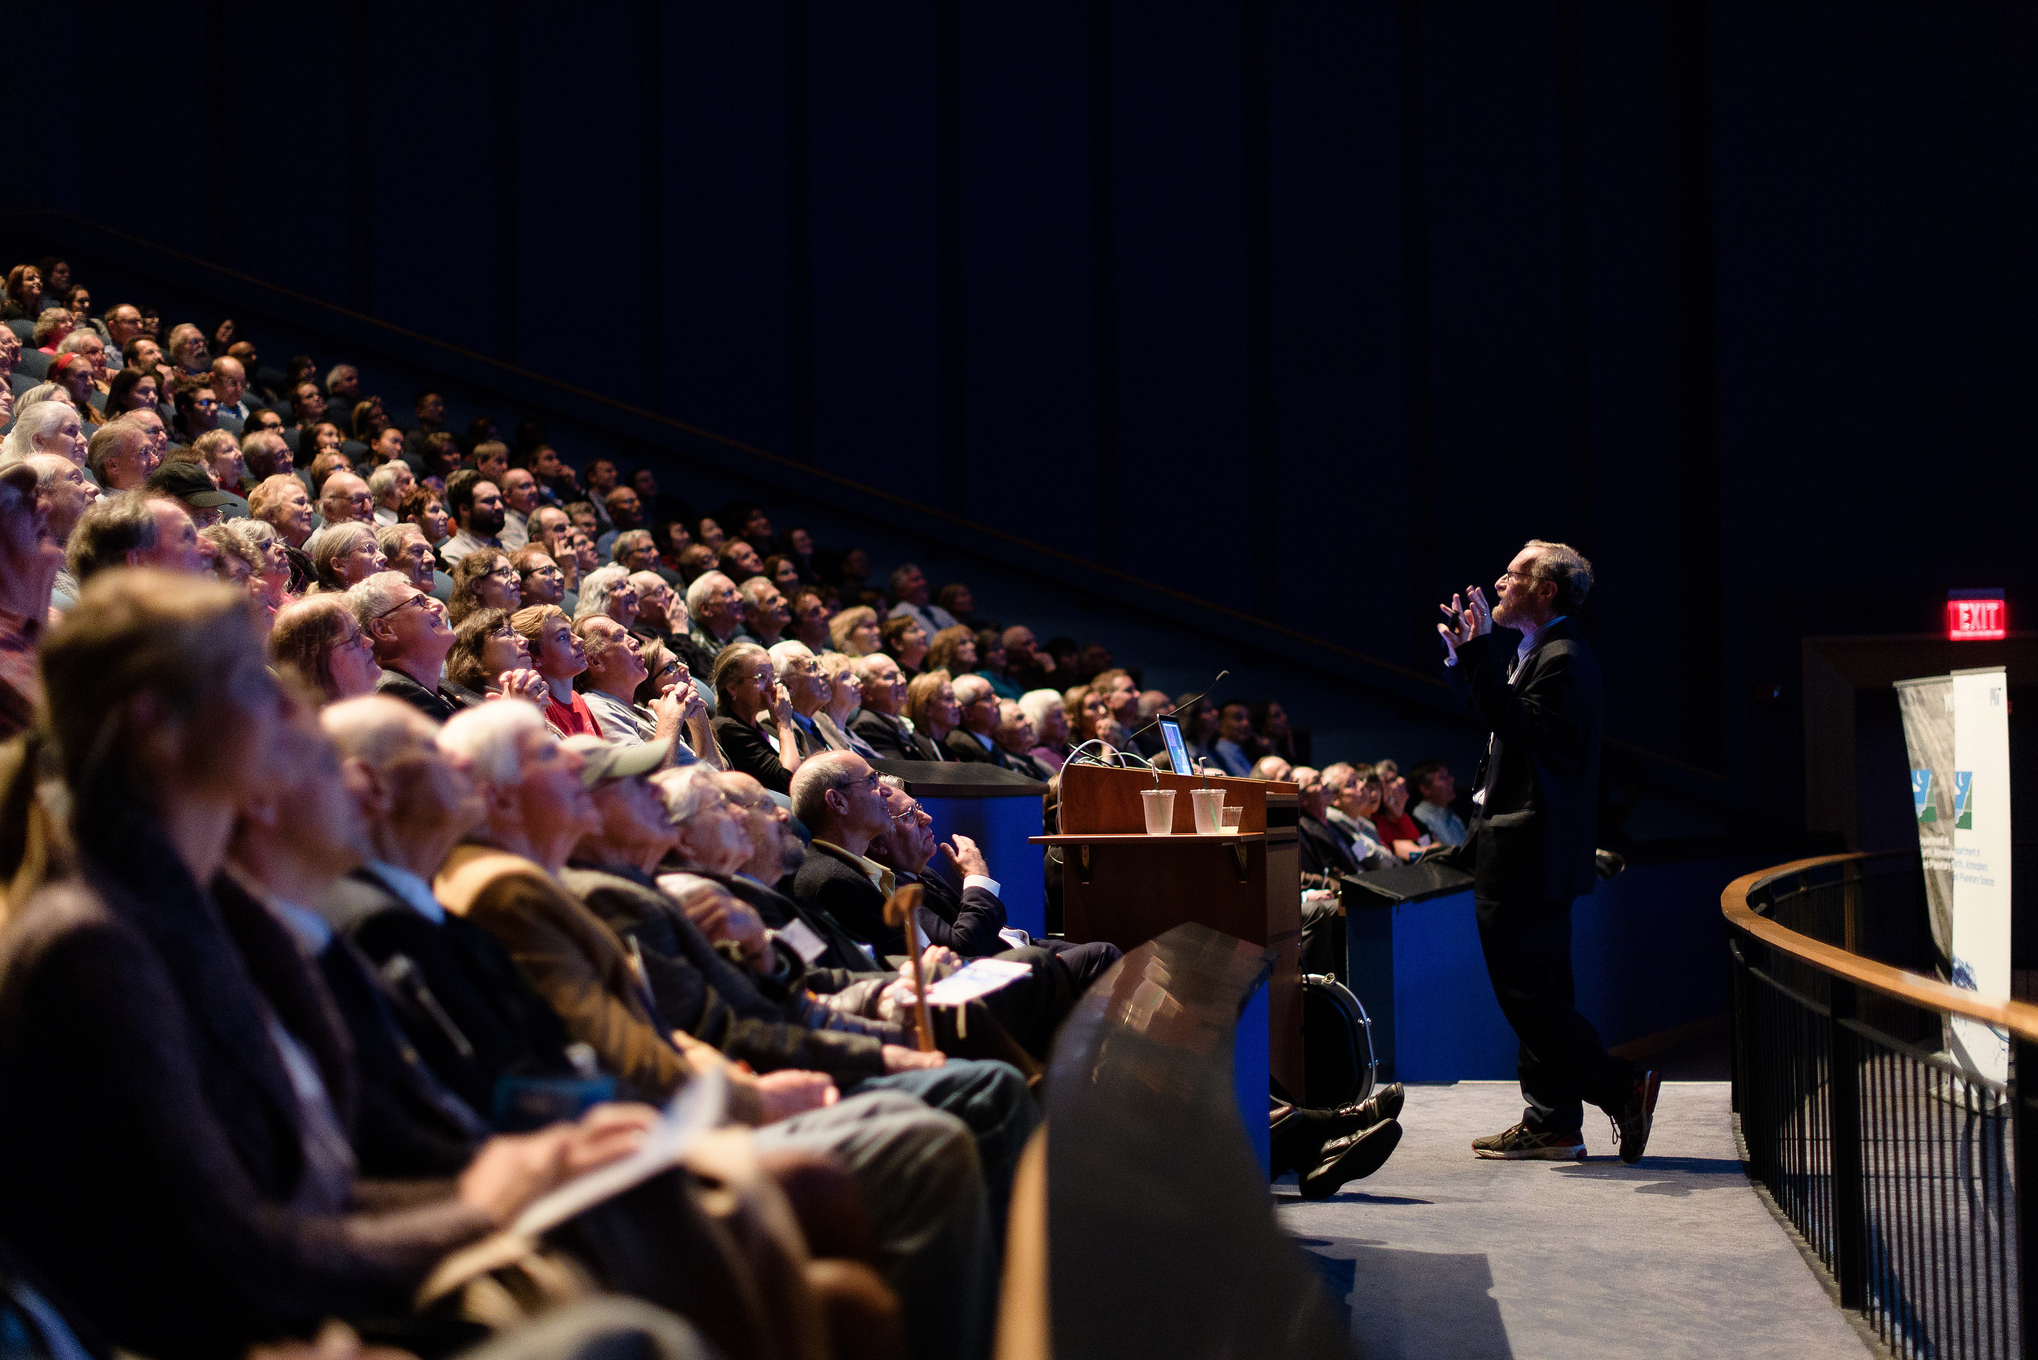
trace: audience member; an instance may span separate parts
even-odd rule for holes
[[[38,652],[51,622],[51,599],[55,581],[65,562],[63,550],[50,529],[49,511],[40,494],[37,471],[26,463],[0,464],[0,739],[9,738],[33,725],[42,699],[42,678],[37,666]]]
[[[238,498],[217,488],[202,463],[178,459],[162,464],[144,483],[149,494],[173,500],[181,506],[197,528],[206,528],[219,522],[224,509],[234,506]]]
[[[973,672],[984,677],[1001,700],[1016,701],[1025,692],[1023,687],[1007,676],[1008,657],[1000,631],[993,629],[980,629],[974,639],[978,660]]]
[[[342,522],[328,525],[314,537],[310,554],[317,585],[321,592],[341,593],[389,567],[373,526],[356,522]]]
[[[1403,859],[1412,859],[1433,842],[1433,838],[1407,812],[1409,789],[1407,780],[1390,768],[1380,776],[1381,788],[1381,806],[1372,819],[1380,834],[1380,840]],[[1374,766],[1377,773],[1387,762],[1379,762]]]
[[[1391,849],[1382,845],[1371,817],[1379,809],[1380,785],[1370,766],[1355,766],[1347,762],[1338,762],[1324,768],[1321,775],[1328,803],[1324,817],[1325,823],[1345,838],[1354,855],[1365,869],[1389,867],[1400,862]]]
[[[1250,705],[1242,700],[1226,700],[1219,707],[1216,739],[1210,750],[1210,757],[1230,776],[1247,778],[1262,753],[1251,726]]]
[[[781,592],[767,577],[759,575],[742,581],[738,589],[742,602],[744,625],[746,633],[760,645],[768,649],[777,645],[791,620],[790,610]]]
[[[1050,688],[1028,690],[1017,703],[1033,726],[1038,743],[1030,754],[1053,774],[1058,774],[1073,751],[1072,731],[1067,710],[1060,692]]]
[[[832,649],[852,658],[859,658],[872,655],[882,650],[881,630],[876,612],[867,606],[858,605],[838,611],[829,622],[829,636]]]
[[[588,668],[584,650],[567,616],[555,606],[541,605],[518,610],[511,618],[512,625],[527,643],[532,660],[532,667],[546,682],[546,694],[539,704],[545,721],[560,736],[592,735],[600,738],[605,735],[583,696],[574,689],[574,680]]]
[[[909,681],[926,669],[926,658],[930,643],[930,632],[917,617],[909,614],[886,619],[880,628],[882,651],[892,657]]]
[[[712,726],[713,734],[731,769],[749,774],[774,792],[786,793],[803,759],[827,748],[817,734],[797,723],[787,688],[779,684],[771,654],[763,647],[748,642],[732,644],[716,657],[713,673],[716,713]]]
[[[934,634],[927,651],[924,664],[927,670],[946,670],[954,677],[977,670],[978,656],[974,634],[968,628],[959,626]]]
[[[35,473],[36,498],[45,516],[47,536],[56,548],[58,565],[52,583],[51,606],[66,613],[75,603],[79,587],[78,582],[64,563],[64,555],[79,519],[101,494],[99,488],[84,475],[84,470],[67,458],[38,454],[21,461]]]
[[[905,714],[909,686],[896,663],[883,652],[857,659],[856,672],[861,683],[859,709],[849,720],[848,729],[885,759],[929,759]]]
[[[813,716],[816,726],[831,749],[854,751],[868,760],[881,759],[876,749],[849,727],[850,720],[862,705],[862,682],[856,660],[832,650],[817,657],[817,670],[831,687],[821,709]]]
[[[367,485],[374,501],[373,518],[378,525],[388,527],[399,523],[403,504],[415,485],[415,478],[410,467],[399,459],[385,462],[374,468],[367,479]]]
[[[691,623],[690,637],[712,657],[718,656],[722,650],[736,642],[749,640],[743,631],[742,599],[734,583],[723,573],[711,571],[696,579],[687,589],[685,599]]]
[[[1412,817],[1431,837],[1435,844],[1453,846],[1463,845],[1467,835],[1467,827],[1451,806],[1456,796],[1455,780],[1444,762],[1432,759],[1420,762],[1411,768],[1406,779],[1420,799],[1409,811]]]
[[[993,739],[1002,753],[1006,767],[1042,782],[1049,782],[1059,772],[1057,767],[1034,753],[1040,744],[1034,723],[1020,701],[1008,699],[996,699],[998,720]],[[1051,696],[1053,691],[1044,691]]]
[[[947,756],[957,761],[992,764],[1008,768],[1012,767],[995,738],[1000,724],[999,700],[987,680],[980,676],[967,674],[956,677],[951,683],[951,698],[957,710],[957,723],[943,738]]]
[[[447,604],[448,621],[456,625],[477,609],[494,609],[513,614],[524,606],[519,576],[506,554],[493,548],[480,548],[459,559],[451,572],[452,589]]]
[[[97,574],[118,567],[154,567],[167,572],[201,573],[206,570],[194,526],[188,516],[176,502],[138,492],[125,492],[103,497],[84,510],[74,527],[67,550],[68,568],[81,587]]]
[[[417,587],[405,573],[385,571],[367,578],[347,592],[358,622],[371,641],[381,673],[375,691],[402,700],[436,722],[449,718],[460,706],[441,692],[445,660],[454,636],[443,604]]]
[[[912,618],[921,624],[925,635],[929,638],[943,629],[957,626],[958,620],[944,608],[929,603],[930,587],[924,573],[916,564],[907,563],[894,570],[890,578],[890,593],[895,602],[890,612],[890,618]]]
[[[138,488],[159,460],[145,429],[122,421],[102,427],[87,439],[76,409],[67,402],[43,402],[17,409],[15,422],[0,445],[0,462],[11,462],[37,455],[53,455],[90,467],[92,442],[116,430],[121,432],[101,448],[122,451],[127,455],[119,473],[129,484],[112,488],[96,468],[92,469],[95,481],[108,490]]]
[[[1272,782],[1289,782],[1293,776],[1293,767],[1279,755],[1266,755],[1255,763],[1248,776],[1254,779]]]
[[[460,699],[463,707],[504,694],[542,705],[545,699],[544,681],[535,671],[526,641],[511,625],[511,615],[500,609],[481,609],[470,612],[455,628],[453,642],[447,653],[441,690]]]
[[[349,600],[339,594],[324,594],[287,604],[277,612],[269,637],[269,652],[279,669],[292,673],[319,691],[327,701],[337,701],[375,693],[381,673],[373,643],[361,627]]]
[[[498,536],[505,522],[505,509],[499,488],[472,469],[463,469],[447,479],[445,503],[458,530],[438,548],[439,554],[449,567],[455,566],[464,556],[481,548],[492,548],[500,551],[503,546]]]
[[[947,750],[946,739],[956,729],[960,715],[949,673],[939,670],[926,672],[913,678],[907,685],[906,715],[911,724],[916,744],[925,760],[948,761],[956,758]]]

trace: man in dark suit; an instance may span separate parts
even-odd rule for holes
[[[1500,576],[1491,610],[1477,585],[1442,608],[1449,622],[1441,625],[1450,684],[1492,735],[1474,799],[1478,811],[1456,862],[1471,869],[1481,943],[1497,999],[1520,1041],[1518,1071],[1527,1106],[1520,1124],[1472,1143],[1477,1156],[1499,1159],[1569,1160],[1583,1157],[1582,1114],[1586,1101],[1608,1112],[1624,1162],[1637,1162],[1646,1146],[1661,1078],[1605,1051],[1594,1028],[1575,1008],[1570,946],[1572,899],[1592,890],[1603,688],[1597,660],[1572,620],[1593,584],[1591,565],[1567,545],[1531,539]],[[1519,630],[1521,643],[1510,654],[1494,646],[1493,625]]]
[[[443,605],[415,585],[405,573],[390,571],[369,576],[348,598],[354,603],[360,628],[373,645],[381,671],[376,690],[410,704],[429,719],[442,722],[459,709],[442,691],[444,661],[455,637]]]
[[[906,700],[907,683],[895,660],[881,652],[857,659],[856,668],[862,680],[863,704],[848,722],[849,731],[862,738],[885,759],[940,759],[929,741],[913,731],[909,722],[902,717]]]
[[[995,740],[999,724],[999,699],[988,681],[979,675],[965,674],[954,679],[952,687],[959,710],[959,724],[946,735],[944,742],[949,758],[959,762],[993,764],[1005,769],[1013,767]]]

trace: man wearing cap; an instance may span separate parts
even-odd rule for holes
[[[220,490],[206,473],[201,464],[179,460],[163,464],[148,477],[146,486],[151,493],[174,500],[184,507],[196,528],[203,529],[220,522],[230,508],[238,507],[245,516],[246,503],[237,496]]]

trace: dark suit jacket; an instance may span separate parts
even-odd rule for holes
[[[259,905],[237,894],[207,895],[184,874],[169,847],[153,839],[119,869],[97,862],[88,878],[46,886],[10,924],[0,948],[0,1085],[16,1095],[0,1128],[0,1152],[17,1171],[0,1201],[0,1235],[49,1276],[52,1285],[123,1347],[163,1358],[237,1353],[254,1341],[315,1328],[323,1317],[406,1313],[415,1289],[440,1256],[490,1230],[484,1215],[451,1202],[395,1215],[315,1212],[294,1207],[305,1166],[296,1097],[268,1028],[272,1014],[312,1054],[342,1120],[353,1110],[355,1089],[345,1035],[292,937]]]
[[[810,963],[806,983],[812,989],[827,995],[839,990],[857,977],[872,976],[882,965],[872,960],[860,941],[823,908],[799,901],[774,887],[768,887],[746,877],[712,875],[742,901],[756,909],[769,927],[779,931],[795,920],[803,922],[826,942],[829,949]]]
[[[1360,871],[1360,865],[1349,844],[1339,833],[1324,822],[1306,815],[1298,817],[1300,864],[1301,872],[1326,875],[1339,874],[1354,874]]]
[[[1011,769],[1008,755],[994,745],[987,751],[975,735],[962,728],[956,728],[948,733],[944,741],[948,757],[955,761],[967,763],[985,763]]]
[[[416,708],[434,721],[443,723],[461,707],[433,689],[428,689],[410,676],[400,671],[384,668],[381,672],[374,692],[400,699]]]
[[[768,789],[780,793],[789,793],[791,775],[765,737],[756,727],[725,715],[712,719],[712,729],[717,743],[733,770],[751,775]],[[802,757],[827,748],[795,724],[795,735],[800,744]]]
[[[478,1113],[492,1113],[497,1082],[504,1076],[567,1077],[574,1073],[565,1051],[569,1038],[559,1017],[527,981],[496,937],[453,914],[438,924],[418,913],[364,868],[330,887],[317,909],[338,930],[346,934],[392,983],[396,1019],[433,1074]]]
[[[1010,947],[998,933],[1007,925],[1007,915],[1001,900],[987,888],[977,886],[958,889],[930,868],[917,879],[924,889],[923,909],[932,911],[946,924],[951,934],[948,946],[964,957],[984,957],[1004,952]]]
[[[908,732],[899,720],[861,708],[850,718],[849,729],[864,740],[884,758],[914,760],[938,758],[931,743],[916,732]]]
[[[810,847],[794,878],[793,897],[826,912],[855,938],[876,948],[882,956],[899,956],[906,952],[904,928],[886,925],[884,915],[885,896],[860,867],[837,852],[817,844]],[[1000,940],[987,951],[979,947],[985,934],[997,942],[996,930],[1004,925],[1003,905],[986,890],[976,889],[965,895],[960,919],[952,924],[923,901],[916,920],[927,943],[943,945],[967,956],[1000,952],[1005,947]],[[986,921],[994,918],[996,923],[985,930]]]
[[[651,883],[610,869],[568,868],[565,884],[618,934],[639,944],[649,985],[664,1021],[762,1072],[785,1069],[824,1071],[847,1083],[884,1073],[880,1042],[863,1035],[810,1030],[790,1013],[797,1004],[790,996],[776,1002],[767,997],[746,971],[722,957],[676,902]]]
[[[1594,655],[1568,618],[1547,627],[1524,662],[1513,687],[1505,679],[1514,651],[1489,635],[1466,644],[1446,676],[1475,717],[1495,735],[1486,781],[1489,791],[1457,862],[1471,864],[1476,895],[1490,901],[1547,901],[1571,898],[1592,891],[1603,698],[1601,673]]]

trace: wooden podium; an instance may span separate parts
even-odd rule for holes
[[[1268,993],[1268,1053],[1271,1075],[1292,1093],[1304,1090],[1299,957],[1300,903],[1297,786],[1236,778],[1190,776],[1092,765],[1070,765],[1060,775],[1059,834],[1038,837],[1040,843],[1062,848],[1063,928],[1070,941],[1110,941],[1128,953],[1182,922],[1198,923],[1276,952]],[[1244,806],[1237,832],[1196,835],[1189,791],[1206,786],[1225,790],[1226,803]],[[1157,786],[1176,790],[1173,835],[1146,835],[1141,792]]]

